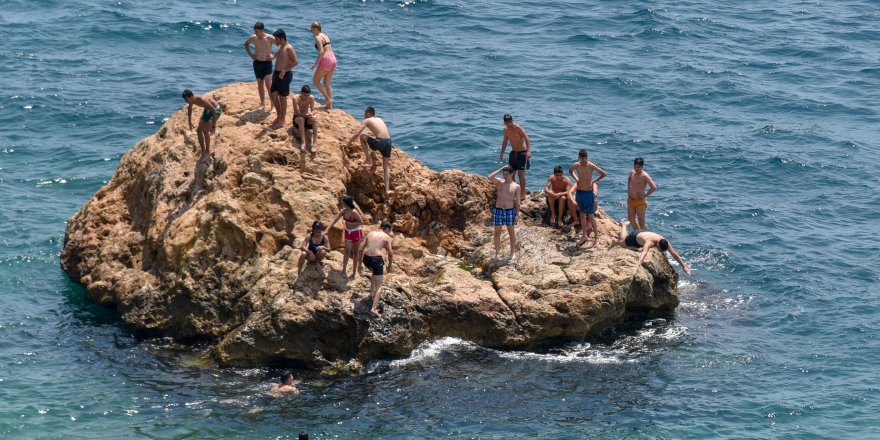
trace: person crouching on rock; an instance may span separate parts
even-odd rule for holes
[[[570,215],[575,222],[574,227],[579,226],[579,222],[577,210],[577,206],[574,202],[574,197],[569,194],[571,186],[571,181],[564,175],[562,166],[556,166],[552,174],[549,178],[544,190],[547,197],[547,202],[551,209],[551,214],[550,225],[555,226],[557,225],[562,226],[566,205],[569,209]]]
[[[371,281],[371,292],[372,302],[370,311],[373,316],[379,317],[378,304],[385,271],[384,267],[384,260],[381,252],[385,248],[388,258],[388,271],[389,273],[393,262],[392,238],[390,234],[392,227],[391,223],[387,221],[383,221],[380,226],[381,230],[369,232],[366,237],[361,247],[361,251],[364,265],[371,270],[372,274]]]
[[[618,246],[626,248],[636,249],[641,247],[641,252],[639,260],[639,265],[643,264],[645,258],[652,247],[658,247],[663,252],[669,252],[672,256],[681,266],[686,273],[690,275],[691,271],[689,267],[669,242],[661,235],[654,232],[635,230],[627,234],[627,221],[622,221],[618,239],[611,244],[608,249]]]
[[[331,249],[329,245],[329,241],[324,231],[324,226],[321,222],[316,220],[313,224],[310,235],[304,241],[301,247],[302,254],[299,260],[298,267],[298,274],[301,273],[302,269],[305,264],[306,260],[314,262],[320,267],[322,267],[322,261],[327,254]]]
[[[185,89],[182,94],[183,99],[188,105],[187,112],[190,131],[193,129],[191,118],[194,105],[198,105],[204,108],[199,122],[197,131],[200,150],[200,161],[208,158],[210,153],[211,139],[211,135],[216,132],[216,124],[222,113],[222,109],[218,103],[211,97],[207,95],[195,95],[190,89]]]
[[[350,257],[352,259],[353,269],[350,278],[355,278],[360,271],[361,267],[359,261],[361,240],[363,239],[363,230],[362,232],[363,219],[351,196],[346,195],[342,198],[343,208],[324,231],[325,236],[341,218],[344,220],[345,228],[344,236],[345,244],[345,248],[342,266],[343,275],[347,272],[347,264]]]
[[[289,371],[283,371],[280,376],[280,383],[273,385],[272,390],[271,390],[273,394],[278,394],[290,392],[295,394],[299,394],[299,390],[294,386],[295,380],[294,382],[293,374]]]
[[[521,203],[521,197],[520,186],[514,182],[514,170],[509,165],[505,165],[498,170],[487,176],[494,184],[496,188],[496,203],[493,212],[494,238],[494,252],[493,260],[498,258],[501,244],[500,236],[502,226],[506,226],[508,231],[510,242],[510,252],[509,256],[511,260],[516,260],[516,255],[517,245],[515,227]],[[496,178],[499,173],[503,173],[503,182]]]

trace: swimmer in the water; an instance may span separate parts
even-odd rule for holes
[[[273,385],[272,390],[273,393],[277,394],[290,392],[298,395],[299,391],[294,385],[295,382],[293,378],[293,374],[289,371],[283,371],[280,376],[280,383]]]

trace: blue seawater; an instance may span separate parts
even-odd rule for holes
[[[874,1],[572,1],[330,1],[262,2],[235,0],[191,2],[87,0],[0,0],[0,353],[0,438],[294,438],[302,429],[316,438],[880,438],[880,307],[878,303],[878,129],[880,125],[880,5]],[[242,45],[257,20],[287,29],[303,63],[294,73],[294,85],[311,80],[305,67],[315,59],[307,24],[319,19],[333,40],[340,66],[334,78],[337,106],[354,114],[372,104],[389,123],[396,143],[434,169],[458,168],[477,173],[491,172],[500,149],[502,113],[511,112],[532,136],[535,154],[528,187],[536,190],[554,165],[574,162],[579,147],[608,172],[600,202],[615,217],[625,217],[625,180],[633,158],[641,155],[659,187],[649,210],[649,220],[693,263],[694,275],[683,279],[681,307],[669,318],[630,323],[589,341],[548,348],[540,353],[498,352],[450,338],[423,345],[407,359],[372,363],[364,376],[327,381],[302,371],[304,395],[274,401],[264,396],[276,370],[216,368],[204,355],[204,347],[182,347],[166,339],[136,340],[110,310],[91,304],[58,267],[65,223],[112,175],[122,154],[182,106],[179,94],[184,87],[201,93],[232,82],[253,80]]]

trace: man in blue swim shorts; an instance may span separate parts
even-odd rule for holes
[[[496,188],[496,202],[493,211],[494,241],[494,252],[493,260],[498,258],[501,245],[501,240],[500,238],[502,227],[506,227],[508,231],[510,242],[510,250],[509,257],[511,261],[516,260],[516,255],[517,245],[515,227],[521,203],[521,197],[520,186],[514,182],[514,172],[510,166],[506,165],[489,175],[488,177],[494,184]],[[496,178],[499,173],[503,173],[503,181]]]
[[[595,245],[598,239],[598,224],[595,218],[596,209],[594,187],[597,182],[608,175],[605,171],[588,160],[588,153],[586,149],[579,150],[579,160],[571,166],[569,172],[576,182],[575,188],[575,201],[578,206],[578,210],[580,217],[582,233],[582,238],[578,240],[577,246],[583,245],[587,240],[589,236],[589,232],[592,230],[594,234],[593,244]],[[599,177],[593,181],[592,177],[594,172],[599,172]]]

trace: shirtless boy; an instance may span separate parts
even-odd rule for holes
[[[315,100],[308,85],[304,85],[301,89],[300,94],[293,96],[294,111],[293,120],[294,132],[298,133],[301,143],[301,150],[306,151],[317,152],[317,144],[316,146],[317,132],[316,115],[314,111]],[[307,138],[306,135],[310,129],[311,131]]]
[[[256,78],[260,102],[260,108],[265,109],[265,92],[270,89],[272,76],[272,49],[274,42],[274,37],[265,33],[264,23],[258,22],[253,25],[254,34],[249,37],[244,44],[245,50],[252,59],[253,69]],[[254,45],[254,52],[251,51],[251,45]]]
[[[562,166],[556,166],[553,173],[548,179],[544,191],[548,198],[548,203],[551,209],[551,217],[550,222],[551,226],[562,225],[566,206],[569,208],[570,215],[575,222],[575,226],[579,225],[577,210],[577,206],[574,202],[573,197],[569,192],[571,185],[570,179],[564,175]]]
[[[656,233],[645,231],[639,231],[635,230],[627,234],[627,222],[621,222],[621,228],[619,233],[618,240],[614,241],[609,247],[609,249],[618,246],[634,249],[641,247],[641,254],[639,260],[639,265],[642,264],[649,251],[653,247],[658,247],[663,252],[668,251],[676,261],[680,264],[682,268],[687,274],[691,274],[690,268],[680,256],[670,243],[662,236]]]
[[[293,374],[289,371],[283,371],[280,376],[280,383],[273,385],[272,389],[272,393],[275,394],[290,392],[297,394],[300,392],[294,385]]]
[[[526,192],[526,183],[525,172],[529,167],[529,163],[531,156],[531,146],[529,137],[523,128],[514,122],[510,113],[503,115],[504,126],[502,144],[499,162],[503,163],[504,154],[509,140],[511,146],[511,150],[508,160],[508,164],[514,172],[518,173],[520,180],[521,192],[521,196],[525,198]]]
[[[374,162],[371,150],[375,150],[381,153],[383,166],[385,193],[386,197],[394,193],[390,188],[390,160],[393,146],[386,123],[380,118],[375,115],[375,109],[372,107],[366,107],[363,120],[360,127],[348,141],[347,146],[352,145],[355,139],[359,139],[365,157],[362,163],[371,168]],[[365,129],[369,130],[370,134],[363,133]]]
[[[595,218],[596,207],[595,198],[595,194],[593,190],[594,184],[608,175],[605,171],[588,160],[588,153],[586,149],[579,150],[579,161],[575,163],[570,167],[569,172],[576,182],[575,198],[580,216],[580,220],[582,227],[582,238],[577,242],[577,246],[583,245],[588,239],[590,230],[594,234],[593,244],[595,245],[598,239],[598,224]],[[594,172],[599,172],[599,177],[593,181],[592,177]],[[589,229],[585,226],[588,220],[591,227]]]
[[[216,132],[216,124],[222,113],[222,109],[218,103],[210,96],[206,95],[195,95],[190,89],[185,89],[182,94],[183,98],[188,105],[187,112],[190,131],[193,129],[191,118],[194,104],[204,108],[203,112],[199,121],[197,131],[200,150],[200,155],[199,160],[207,159],[210,153],[211,139],[211,135]]]
[[[272,129],[277,129],[283,127],[286,115],[287,105],[287,97],[289,94],[292,77],[292,69],[298,65],[298,60],[292,45],[288,43],[284,29],[278,29],[273,34],[275,42],[279,47],[274,56],[275,62],[275,67],[271,82],[270,95],[273,106],[276,111],[276,118],[269,127]]]
[[[643,170],[644,162],[641,157],[637,157],[634,161],[633,170],[629,175],[628,180],[628,219],[633,228],[639,230],[648,230],[645,213],[648,203],[647,198],[656,190],[657,186],[648,174]],[[646,185],[650,187],[649,192],[645,192]],[[638,224],[636,221],[637,216]]]
[[[516,237],[515,227],[520,208],[521,200],[521,193],[519,185],[514,182],[513,171],[509,165],[506,165],[487,176],[494,184],[496,188],[496,200],[493,212],[494,240],[494,254],[493,259],[497,259],[500,251],[501,243],[500,235],[503,226],[506,226],[510,241],[510,252],[509,257],[512,261],[516,259],[517,242]],[[503,173],[503,181],[496,178],[499,173]]]
[[[371,270],[372,274],[371,281],[371,291],[372,303],[370,312],[374,317],[379,317],[378,304],[385,271],[390,272],[393,261],[392,238],[389,234],[392,227],[391,223],[387,221],[383,221],[380,226],[380,230],[370,232],[366,237],[362,245],[361,250],[364,265]],[[384,270],[384,260],[381,253],[384,248],[388,257],[388,268]]]

